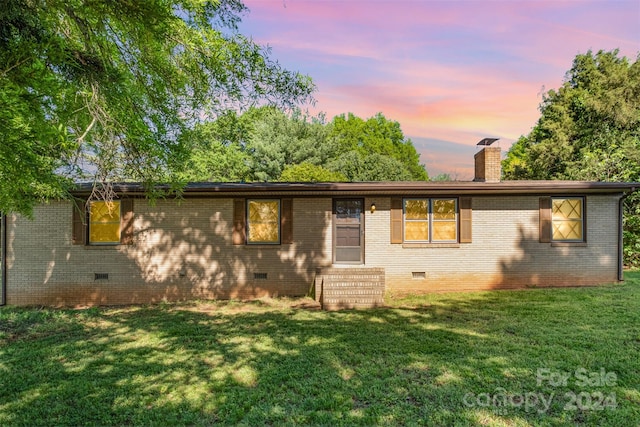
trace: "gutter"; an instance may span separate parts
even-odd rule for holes
[[[181,197],[226,197],[238,195],[273,195],[305,197],[341,195],[378,196],[399,194],[468,195],[474,196],[523,194],[532,195],[571,194],[575,193],[586,194],[601,194],[626,192],[638,187],[640,183],[592,182],[578,181],[506,181],[493,183],[479,182],[453,181],[455,182],[386,182],[286,183],[280,182],[230,183],[196,182],[187,184],[182,193]],[[139,183],[112,183],[113,190],[118,194],[132,196],[143,196],[147,193],[145,187]],[[90,195],[94,186],[89,183],[78,183],[71,194],[81,197]],[[169,190],[168,186],[161,185],[154,187],[159,190]]]
[[[623,273],[624,264],[623,259],[624,255],[623,248],[624,244],[623,241],[624,237],[623,230],[623,224],[624,202],[625,199],[637,189],[635,187],[631,187],[629,192],[622,195],[619,199],[618,209],[619,217],[618,219],[619,223],[618,250],[618,281],[624,281],[624,271]]]
[[[0,299],[0,306],[6,305],[7,295],[7,265],[6,260],[7,226],[7,222],[6,215],[0,213],[0,269],[1,281],[0,288],[1,286]]]

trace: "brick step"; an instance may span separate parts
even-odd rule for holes
[[[366,281],[366,282],[354,280],[352,281],[343,281],[345,280],[336,281],[329,279],[324,278],[324,283],[331,287],[332,289],[336,289],[347,288],[357,286],[363,288],[374,288],[379,287],[379,282]]]
[[[334,297],[342,295],[346,297],[350,295],[353,296],[373,296],[384,295],[384,290],[379,287],[375,288],[364,288],[358,287],[355,285],[349,288],[333,289],[327,286],[323,290],[323,294],[325,298],[330,296]]]
[[[333,310],[349,308],[370,308],[384,305],[385,273],[383,268],[358,268],[320,268],[316,270],[315,289],[316,300],[320,302],[324,310]]]

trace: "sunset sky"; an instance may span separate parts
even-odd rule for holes
[[[367,0],[244,0],[251,12],[243,18],[239,31],[272,48],[272,56],[286,68],[310,75],[317,86],[316,103],[310,110],[313,115],[323,111],[329,120],[339,114],[351,112],[365,119],[381,112],[389,119],[399,122],[405,135],[412,140],[431,177],[445,172],[457,179],[471,179],[473,158],[477,142],[484,137],[497,137],[504,153],[520,135],[529,133],[539,116],[538,108],[544,92],[560,86],[576,55],[589,51],[617,49],[634,62],[640,50],[640,0],[562,1],[501,0],[497,1]]]

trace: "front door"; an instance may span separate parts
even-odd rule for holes
[[[363,209],[364,203],[364,199],[334,199],[333,204],[333,263],[360,264],[364,263],[364,214]]]

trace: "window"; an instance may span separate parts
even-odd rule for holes
[[[232,241],[234,245],[259,244],[293,244],[293,200],[288,198],[280,199],[233,199],[233,210]]]
[[[458,236],[457,199],[419,199],[404,199],[404,204],[403,208],[404,216],[404,242],[429,243],[434,243],[457,242]]]
[[[567,242],[582,242],[584,233],[583,222],[584,217],[583,210],[583,198],[551,198],[552,241]]]
[[[121,209],[120,201],[91,201],[89,205],[89,244],[116,244],[120,243],[120,231]]]
[[[133,244],[134,228],[133,198],[111,201],[88,201],[84,199],[76,199],[73,204],[72,211],[72,226],[71,243],[75,245],[100,245]]]
[[[280,243],[280,200],[254,200],[247,201],[248,210],[247,217],[247,243],[274,244]]]

